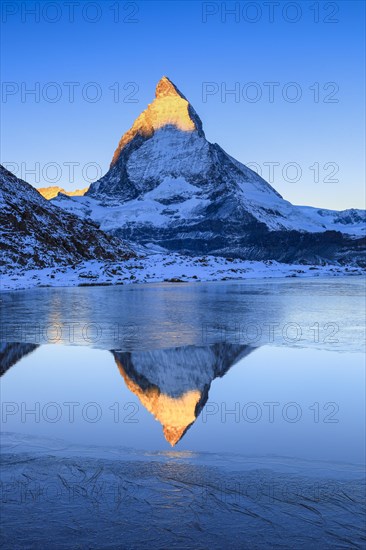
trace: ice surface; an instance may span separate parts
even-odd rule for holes
[[[187,453],[136,454],[127,450],[73,447],[63,442],[25,438],[18,434],[5,434],[2,455],[2,543],[4,548],[86,548],[90,549],[109,548],[141,549],[149,541],[149,548],[228,548],[232,549],[295,548],[364,548],[364,475],[350,466],[327,465],[327,476],[310,474],[315,465],[293,461],[257,460],[235,456],[232,463],[225,456],[226,469],[221,468],[222,456],[203,456]]]

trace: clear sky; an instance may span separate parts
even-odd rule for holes
[[[190,101],[202,119],[207,139],[218,143],[231,155],[261,172],[285,198],[294,203],[341,209],[353,207],[364,208],[365,146],[364,72],[365,4],[361,1],[320,2],[306,1],[203,2],[199,1],[113,1],[7,2],[2,1],[2,91],[1,160],[19,176],[36,186],[59,185],[69,189],[83,187],[106,172],[119,139],[154,96],[155,84],[166,74]]]

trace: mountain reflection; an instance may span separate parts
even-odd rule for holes
[[[141,403],[162,425],[165,438],[173,446],[177,444],[199,415],[207,401],[210,387],[213,380],[218,377],[222,377],[232,366],[256,348],[252,347],[222,343],[209,346],[187,346],[163,350],[156,350],[148,352],[128,352],[112,351],[119,370],[129,390],[137,396]]]
[[[196,420],[206,403],[212,381],[218,377],[223,377],[232,366],[257,348],[251,346],[223,343],[218,343],[213,345],[201,346],[188,346],[148,351],[138,351],[128,352],[116,350],[110,350],[128,389],[139,399],[141,403],[154,417],[162,425],[165,438],[172,446],[177,444]],[[32,344],[16,343],[5,343],[0,345],[0,375],[5,374],[7,370],[40,346]]]
[[[4,374],[6,371],[17,363],[25,356],[32,352],[40,346],[36,344],[19,343],[13,342],[9,343],[0,343],[0,376]]]

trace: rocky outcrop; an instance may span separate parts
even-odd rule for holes
[[[29,269],[74,264],[84,260],[91,260],[95,259],[120,261],[132,257],[134,253],[118,239],[104,233],[90,220],[83,220],[76,216],[64,211],[48,201],[29,184],[19,179],[13,174],[0,165],[0,231],[2,250],[1,264],[6,268],[22,267]]]

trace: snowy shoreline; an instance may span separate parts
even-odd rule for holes
[[[182,256],[178,254],[168,254],[158,253],[119,262],[108,262],[95,260],[81,262],[75,266],[64,266],[25,270],[21,269],[14,269],[10,272],[1,274],[1,292],[42,287],[104,286],[168,282],[173,283],[206,282],[253,279],[300,277],[349,276],[360,276],[366,274],[365,268],[352,266],[285,264],[270,260],[265,262],[244,260],[210,256],[194,257]]]

